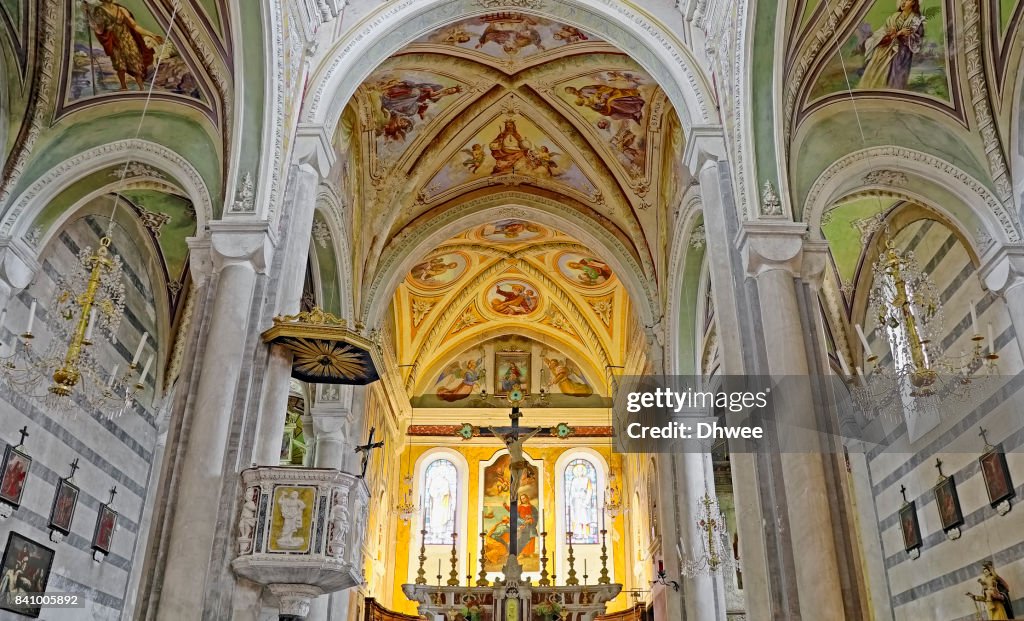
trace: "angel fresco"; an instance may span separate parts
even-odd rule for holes
[[[587,397],[593,395],[593,390],[575,363],[568,359],[546,358],[544,362],[550,373],[550,380],[546,383],[546,387],[557,386],[562,394],[575,397]]]
[[[83,0],[82,7],[91,28],[109,59],[117,75],[121,90],[128,90],[127,76],[132,76],[140,91],[145,89],[145,79],[154,63],[155,47],[164,43],[164,39],[140,26],[131,11],[113,0],[100,0],[99,4],[94,5]]]
[[[375,107],[377,135],[382,135],[389,140],[401,142],[415,126],[417,120],[423,120],[430,107],[445,97],[462,92],[462,87],[458,85],[448,87],[438,84],[391,78],[379,83],[371,90],[378,102]]]
[[[486,371],[483,356],[463,362],[457,361],[451,363],[441,374],[435,384],[437,397],[445,401],[454,402],[466,398],[472,393],[478,383],[483,382],[486,377]]]
[[[498,44],[506,54],[515,55],[526,48],[532,46],[540,51],[544,51],[545,47],[540,33],[535,26],[539,23],[532,18],[521,14],[498,13],[493,16],[487,16],[483,18],[487,25],[475,45],[475,49],[480,49],[492,42]]]
[[[537,309],[539,302],[536,292],[524,284],[515,282],[509,283],[502,282],[496,285],[489,300],[492,309],[500,314],[513,316],[530,314]]]

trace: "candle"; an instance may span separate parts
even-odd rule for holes
[[[602,492],[600,509],[601,511],[601,529],[602,531],[606,530],[605,515],[605,500],[604,495]]]
[[[117,376],[118,368],[119,365],[115,365],[112,370],[107,384],[107,388],[110,389],[112,386]]]
[[[584,557],[584,561],[583,565],[584,565],[583,569],[584,569],[583,573],[585,580],[588,575],[587,568],[587,561]]]
[[[144,332],[132,360],[131,364],[133,367],[137,365],[141,357],[144,346],[148,338],[148,332]]]
[[[26,333],[31,335],[33,326],[37,303],[34,299],[30,305],[29,314]]]
[[[96,309],[92,308],[90,311],[89,318],[85,335],[85,340],[90,342],[92,338],[96,315]]]
[[[5,307],[0,313],[0,327],[2,327],[5,323],[7,314],[7,310]]]
[[[989,346],[989,354],[995,353],[995,344],[993,332],[993,328],[990,322],[987,326],[987,331]]]
[[[865,385],[862,368],[859,366],[856,367],[856,372],[858,379],[858,384],[862,387],[866,386]]]
[[[977,314],[976,307],[972,299],[969,303],[970,307],[970,311],[972,330],[974,335],[980,334],[978,327],[978,319]]]
[[[139,379],[138,384],[144,384],[149,370],[152,362],[153,362],[153,357],[154,356],[150,355],[144,367]]]
[[[844,357],[841,350],[837,349],[836,352],[838,360],[844,376],[850,376],[850,370]]]
[[[545,528],[544,513],[543,509],[541,509],[539,518],[540,520],[540,529],[542,532],[546,530]]]
[[[442,569],[442,563],[441,559],[438,559],[438,577],[440,580]]]
[[[659,575],[664,573],[664,569],[663,560],[659,559],[658,562],[658,571]]]
[[[855,324],[855,329],[863,347],[865,354],[870,355],[871,353],[871,349],[869,344],[864,333],[860,324]]]

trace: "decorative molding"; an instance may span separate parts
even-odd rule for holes
[[[873,185],[886,185],[905,186],[910,182],[907,176],[904,172],[890,169],[879,169],[867,173],[863,178],[865,183]]]
[[[780,218],[784,217],[783,209],[781,201],[771,181],[767,180],[763,183],[761,194],[760,212],[761,217]]]
[[[990,88],[982,54],[982,31],[979,4],[980,0],[966,0],[963,4],[964,20],[964,42],[967,71],[967,79],[971,94],[971,101],[987,158],[990,172],[999,198],[1006,207],[1013,210],[1013,189],[1009,172],[989,98]]]
[[[510,8],[538,10],[544,9],[546,4],[544,0],[473,0],[473,4],[479,7],[487,9]]]
[[[1021,240],[1016,214],[1010,210],[984,185],[972,176],[954,165],[933,155],[900,146],[890,145],[867,148],[850,153],[835,162],[820,174],[809,191],[804,204],[803,220],[814,231],[819,227],[822,214],[830,206],[824,201],[833,201],[841,197],[824,194],[836,191],[835,180],[846,178],[849,168],[870,166],[873,161],[883,158],[892,161],[902,161],[911,166],[915,164],[926,168],[943,179],[954,182],[977,200],[964,200],[965,206],[977,212],[983,221],[988,220],[982,206],[986,207],[990,215],[998,221],[1000,229],[1008,241],[1017,242]],[[934,180],[926,175],[922,175],[925,179]],[[908,172],[913,172],[913,168],[908,167]]]
[[[27,229],[32,223],[31,219],[22,223],[21,215],[32,205],[32,217],[44,208],[51,198],[75,181],[95,171],[126,160],[143,160],[151,165],[163,168],[183,184],[188,198],[203,216],[199,224],[205,224],[213,219],[213,204],[204,180],[198,171],[185,159],[173,151],[159,144],[139,139],[128,139],[104,144],[80,153],[62,162],[42,175],[18,197],[4,215],[0,230],[0,234],[11,235],[17,226],[21,230]]]
[[[313,223],[311,233],[314,240],[322,249],[328,249],[331,242],[331,236],[330,227],[322,220],[316,219]]]
[[[236,214],[251,214],[255,213],[255,186],[251,172],[247,171],[244,174],[239,188],[236,193],[236,198],[228,210],[229,213]]]
[[[38,0],[42,6],[39,8],[42,35],[36,47],[40,56],[36,66],[37,83],[29,102],[32,111],[27,131],[19,135],[0,180],[0,206],[4,205],[10,197],[12,191],[27,166],[34,146],[39,137],[45,129],[52,107],[53,84],[56,54],[64,52],[64,48],[57,44],[59,16],[61,9],[61,0]],[[7,217],[0,231],[8,235]]]
[[[688,246],[693,249],[698,250],[703,249],[706,244],[706,233],[704,225],[700,224],[694,228],[688,240]]]

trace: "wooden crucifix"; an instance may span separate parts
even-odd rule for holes
[[[383,440],[374,443],[375,427],[371,427],[367,443],[365,445],[357,446],[355,450],[358,453],[362,453],[361,470],[361,474],[357,477],[362,479],[364,478],[367,470],[370,453],[373,450],[381,448],[385,445]]]
[[[510,459],[509,466],[510,471],[509,492],[509,535],[508,558],[503,572],[507,579],[518,580],[522,572],[518,562],[519,545],[518,538],[518,525],[519,485],[528,467],[523,448],[524,443],[538,434],[546,434],[563,439],[572,435],[572,428],[565,423],[560,423],[553,427],[524,427],[520,425],[521,411],[515,400],[510,396],[513,405],[510,415],[511,425],[504,427],[476,427],[469,423],[464,423],[458,433],[464,440],[481,435],[490,435],[502,441],[508,450]],[[543,531],[543,525],[538,526]]]

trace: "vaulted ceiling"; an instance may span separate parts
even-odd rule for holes
[[[681,153],[682,137],[677,118],[660,87],[628,56],[590,33],[540,18],[506,11],[468,19],[424,35],[377,68],[359,89],[339,130],[338,147],[360,156],[344,165],[346,193],[361,206],[355,223],[356,245],[365,249],[364,284],[373,277],[378,259],[392,243],[439,212],[485,194],[512,187],[530,196],[556,201],[591,219],[620,241],[643,271],[643,277],[654,284],[660,276],[662,231],[666,206],[678,199],[677,179],[666,173],[666,152]]]

